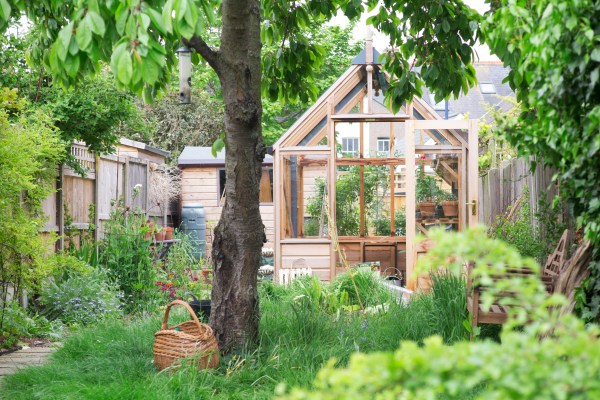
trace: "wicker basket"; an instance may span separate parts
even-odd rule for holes
[[[198,319],[190,306],[185,301],[175,300],[167,306],[161,330],[155,333],[155,340],[153,349],[155,364],[159,370],[169,367],[180,359],[191,358],[198,363],[198,369],[214,368],[218,367],[220,359],[218,346],[212,330],[210,326],[202,323]],[[185,307],[192,317],[192,321],[187,321],[168,328],[168,320],[170,309],[175,305],[180,305]]]

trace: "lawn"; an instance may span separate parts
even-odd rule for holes
[[[463,326],[464,317],[463,288],[461,281],[447,277],[436,287],[441,288],[431,294],[417,297],[407,305],[398,304],[388,298],[388,311],[372,314],[326,309],[322,297],[316,300],[306,289],[311,280],[304,280],[305,284],[284,288],[268,284],[261,286],[261,316],[259,345],[223,357],[219,369],[212,371],[199,371],[187,365],[174,372],[157,372],[153,363],[152,351],[153,335],[160,327],[161,315],[141,316],[104,321],[73,334],[65,340],[63,347],[54,354],[46,365],[27,369],[6,378],[0,394],[1,399],[197,399],[210,398],[235,399],[272,398],[277,391],[284,391],[294,387],[309,388],[317,373],[330,358],[335,358],[338,366],[345,366],[353,352],[391,351],[397,349],[401,340],[421,340],[437,332],[449,342],[467,337]],[[361,289],[364,301],[374,301],[387,295],[377,289],[377,296],[370,296],[369,287]],[[175,320],[185,318],[183,313],[175,314]]]

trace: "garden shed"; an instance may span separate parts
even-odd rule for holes
[[[178,167],[181,171],[181,206],[188,204],[202,204],[206,215],[207,235],[206,242],[209,247],[212,243],[212,230],[219,220],[221,215],[223,200],[223,191],[225,183],[225,149],[213,156],[211,147],[198,147],[186,146],[178,159]],[[260,210],[263,222],[266,228],[267,242],[265,246],[272,247],[274,242],[273,184],[273,157],[267,154],[262,165],[262,175],[260,185]]]
[[[424,100],[416,98],[395,115],[384,106],[383,98],[389,78],[380,68],[379,55],[368,38],[365,48],[338,79],[290,128],[274,145],[275,259],[275,273],[280,274],[281,269],[308,267],[323,280],[329,281],[344,269],[339,260],[342,252],[350,265],[369,263],[379,264],[383,274],[408,278],[407,286],[415,288],[417,280],[412,278],[417,257],[425,251],[429,244],[426,240],[417,246],[417,234],[426,234],[431,227],[442,226],[449,230],[460,230],[477,223],[478,179],[478,125],[476,120],[444,120]],[[444,213],[434,204],[452,200],[457,210]],[[425,209],[426,202],[434,203],[432,211]],[[335,225],[337,234],[330,234]]]

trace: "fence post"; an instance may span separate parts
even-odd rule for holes
[[[64,250],[64,194],[63,190],[64,186],[64,165],[61,164],[59,167],[59,174],[57,184],[57,217],[58,233],[59,237],[57,245],[57,250]]]
[[[95,154],[95,170],[94,193],[94,197],[93,201],[94,207],[94,220],[93,222],[95,226],[94,235],[94,239],[96,243],[99,239],[100,222],[99,213],[99,199],[100,177],[100,156],[97,154]]]
[[[123,198],[124,206],[125,208],[129,206],[130,206],[129,201],[129,155],[128,157],[126,154],[124,163],[123,182]]]

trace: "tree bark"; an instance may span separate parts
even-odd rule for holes
[[[258,307],[257,278],[261,249],[266,237],[259,209],[259,185],[265,150],[262,140],[261,123],[262,107],[261,103],[260,24],[259,0],[223,0],[222,5],[222,23],[221,46],[219,51],[210,53],[211,64],[218,74],[221,83],[225,104],[226,156],[225,160],[226,182],[224,190],[225,202],[219,223],[216,227],[212,253],[214,276],[212,291],[212,307],[210,321],[221,349],[226,352],[240,347],[257,339],[259,318]],[[202,52],[210,52],[205,47]]]

